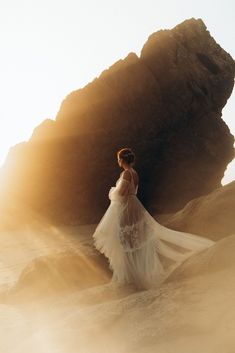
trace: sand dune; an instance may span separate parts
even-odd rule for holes
[[[2,304],[1,309],[2,316],[1,325],[1,345],[4,353],[13,353],[28,352],[43,353],[47,352],[54,353],[102,353],[135,353],[174,353],[197,353],[201,351],[208,353],[233,352],[235,344],[234,331],[235,314],[234,303],[234,297],[235,285],[233,280],[235,272],[235,260],[234,256],[235,242],[235,233],[218,241],[214,246],[193,256],[178,267],[159,289],[136,292],[132,286],[120,286],[110,283],[91,287],[87,289],[78,290],[71,286],[71,291],[57,293],[57,296],[39,299],[27,302]]]
[[[235,181],[230,183],[216,189],[207,195],[196,198],[187,203],[186,206],[179,211],[172,215],[168,215],[166,219],[162,218],[162,224],[169,228],[201,235],[208,237],[213,240],[218,240],[224,237],[235,233],[235,219],[234,215],[235,205]]]

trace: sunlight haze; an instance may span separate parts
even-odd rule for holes
[[[0,164],[3,163],[9,148],[18,143],[29,139],[35,127],[45,119],[55,119],[61,103],[70,92],[83,87],[116,61],[123,58],[130,52],[136,52],[138,56],[149,35],[161,29],[170,29],[185,20],[193,17],[202,18],[213,38],[235,59],[235,39],[234,20],[235,6],[233,0],[215,1],[191,1],[187,0],[169,1],[148,0],[142,1],[127,0],[111,1],[106,0],[95,1],[49,0],[31,1],[1,0],[0,13],[1,78],[0,85],[1,102],[0,109],[1,120],[0,131]],[[234,92],[223,111],[223,119],[229,127],[232,134],[235,135],[235,97]],[[227,169],[223,181],[223,185],[235,179],[235,163],[233,162]]]

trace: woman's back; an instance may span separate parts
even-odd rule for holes
[[[133,183],[134,181],[134,185],[137,189],[139,182],[139,177],[137,172],[132,168],[131,167],[131,171],[130,169],[132,175]]]

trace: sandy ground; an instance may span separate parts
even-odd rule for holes
[[[108,283],[81,290],[75,288],[48,298],[44,296],[36,300],[27,300],[27,291],[25,292],[26,300],[22,302],[13,301],[18,295],[8,302],[3,300],[0,306],[0,331],[1,353],[76,353],[135,353],[196,353],[200,352],[213,353],[233,353],[235,349],[235,308],[234,304],[235,288],[234,276],[235,272],[235,234],[218,241],[213,247],[193,256],[181,265],[159,289],[136,292],[132,286],[121,286]],[[16,281],[24,267],[32,262],[34,257],[56,252],[59,256],[61,250],[68,249],[76,250],[79,244],[89,245],[94,224],[78,228],[57,229],[51,228],[46,231],[4,234],[0,234],[1,250],[1,284]]]

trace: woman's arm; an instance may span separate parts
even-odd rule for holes
[[[109,192],[109,199],[112,200],[116,200],[121,198],[119,197],[123,197],[127,195],[128,195],[129,186],[131,179],[130,173],[126,170],[125,170],[121,176],[116,187],[112,187]]]

